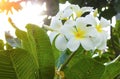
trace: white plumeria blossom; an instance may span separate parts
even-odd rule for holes
[[[91,7],[79,7],[78,5],[74,5],[70,4],[63,10],[58,12],[57,15],[52,18],[50,26],[50,29],[52,29],[50,35],[49,35],[51,43],[54,44],[53,42],[55,42],[55,45],[57,49],[61,51],[66,51],[64,50],[68,49],[73,52],[75,52],[81,45],[85,50],[89,51],[90,50],[94,50],[99,49],[97,50],[102,50],[106,49],[107,45],[107,41],[110,36],[105,29],[106,27],[110,26],[110,22],[106,19],[102,17],[101,19],[98,19],[99,16],[97,16],[97,9],[95,10]],[[91,12],[83,16],[82,15],[87,12]]]
[[[63,11],[59,11],[56,16],[57,17],[61,19],[62,20],[66,20],[71,16],[73,12],[71,8],[70,7],[66,7]]]
[[[72,22],[63,26],[62,31],[66,36],[68,40],[69,40],[67,44],[67,48],[68,48],[72,51],[74,52],[75,51],[79,48],[80,44],[82,45],[85,50],[90,50],[94,49],[94,45],[92,40],[90,39],[95,36],[96,36],[95,29],[91,27],[87,27],[85,26],[86,24],[84,22],[85,18],[81,17],[82,18],[78,18],[74,23],[74,21],[70,21]]]
[[[60,32],[60,30],[63,25],[62,23],[62,21],[55,17],[53,17],[51,21],[50,27],[53,31],[50,33],[49,37],[50,37],[50,40],[52,44],[54,40],[55,39],[55,45],[57,49],[61,50],[61,51],[64,51],[66,49],[67,40],[65,39],[64,35]],[[57,36],[58,35],[58,36]],[[56,39],[55,38],[56,38]]]
[[[74,15],[74,19],[77,17],[81,17],[83,13],[84,14],[86,12],[92,12],[93,11],[93,7],[84,7],[80,8],[78,5],[74,5],[70,4],[70,5],[66,7],[63,11],[59,11],[56,16],[57,17],[58,17],[62,20],[67,20],[68,19],[73,15]]]
[[[93,8],[91,7],[83,7],[81,8],[77,5],[71,5],[70,7],[72,8],[77,18],[78,17],[82,17],[80,16],[86,12],[92,12],[93,10]]]
[[[97,35],[97,37],[95,37],[99,40],[93,41],[97,44],[96,48],[102,50],[106,48],[106,43],[109,36],[111,36],[106,32],[108,31],[103,30],[107,27],[110,26],[110,22],[106,19],[102,17],[99,21],[99,19],[94,17],[95,16],[89,15],[87,15],[86,18],[88,20],[88,24],[89,24],[93,27],[95,27]],[[99,42],[98,43],[98,41],[99,41]]]

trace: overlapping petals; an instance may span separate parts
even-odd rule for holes
[[[66,45],[67,41],[65,37],[61,32],[62,25],[63,27],[62,21],[57,18],[53,17],[51,21],[50,28],[50,29],[54,30],[50,33],[49,38],[50,36],[50,40],[52,44],[55,39],[55,44],[56,48],[60,50],[60,51],[64,51],[66,49]]]
[[[98,18],[91,15],[87,15],[89,16],[86,16],[86,20],[88,20],[88,24],[92,27],[94,27],[96,30],[96,34],[97,34],[96,38],[97,40],[93,42],[96,43],[96,49],[100,49],[101,50],[106,48],[107,46],[106,47],[107,40],[110,35],[108,33],[109,29],[108,31],[104,30],[109,26],[110,26],[110,22],[106,19],[102,17],[100,20]],[[93,40],[95,40],[94,38]],[[99,39],[99,43],[98,41]]]
[[[106,31],[105,29],[110,26],[110,22],[106,19],[102,17],[103,18],[99,19],[98,16],[93,16],[95,15],[91,13],[97,12],[91,7],[81,7],[81,8],[77,5],[73,5],[71,4],[62,11],[59,11],[56,16],[52,19],[50,26],[51,30],[52,28],[53,30],[50,35],[51,42],[55,41],[55,45],[58,50],[63,51],[67,49],[68,49],[73,52],[75,52],[81,45],[86,51],[93,50],[97,50],[95,49],[101,50],[106,49],[107,45],[108,36],[110,36],[107,32],[110,30]],[[89,13],[83,16],[82,15],[87,12]]]

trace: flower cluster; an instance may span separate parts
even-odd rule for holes
[[[102,17],[99,20],[98,16],[99,18],[98,13],[96,8],[95,10],[91,7],[84,7],[80,8],[78,5],[74,5],[72,4],[68,6],[62,11],[59,11],[56,16],[53,17],[51,21],[50,28],[52,30],[49,36],[51,41],[51,43],[55,42],[55,47],[61,51],[65,51],[64,50],[68,49],[73,52],[75,51],[81,46],[86,50],[97,50],[95,49],[101,50],[106,49],[106,45],[108,38],[109,35],[107,30],[106,32],[106,29],[109,25],[110,27],[110,22],[106,19]]]

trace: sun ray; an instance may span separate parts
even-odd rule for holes
[[[14,11],[16,10],[12,8],[13,14],[8,14],[7,16],[5,12],[0,13],[0,30],[1,34],[0,35],[0,40],[1,38],[4,39],[4,32],[6,31],[10,31],[10,33],[14,36],[15,36],[14,31],[14,29],[13,29],[8,21],[8,17],[10,17],[17,27],[23,30],[25,30],[25,25],[29,23],[35,24],[41,26],[43,25],[41,24],[45,23],[43,21],[46,16],[47,15],[42,15],[41,12],[45,10],[46,10],[45,5],[46,4],[42,5],[35,3],[37,4],[34,3],[33,5],[29,0],[26,4],[26,2],[21,2],[21,7],[22,5],[23,9],[19,11]],[[12,1],[16,1],[14,0],[9,0]]]

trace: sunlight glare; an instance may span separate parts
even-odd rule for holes
[[[0,35],[0,40],[1,38],[4,39],[4,32],[6,31],[10,31],[10,33],[14,36],[15,36],[14,31],[14,30],[11,26],[9,22],[8,24],[8,17],[11,17],[12,20],[18,28],[22,30],[26,30],[25,27],[26,24],[30,23],[35,24],[41,27],[44,22],[43,21],[46,16],[46,15],[41,14],[42,11],[46,10],[45,5],[46,4],[42,5],[38,4],[33,4],[29,1],[30,2],[25,3],[27,2],[22,2],[21,5],[23,8],[23,9],[17,12],[13,9],[11,10],[13,10],[13,14],[6,15],[5,13],[0,13],[0,30],[1,34]]]

